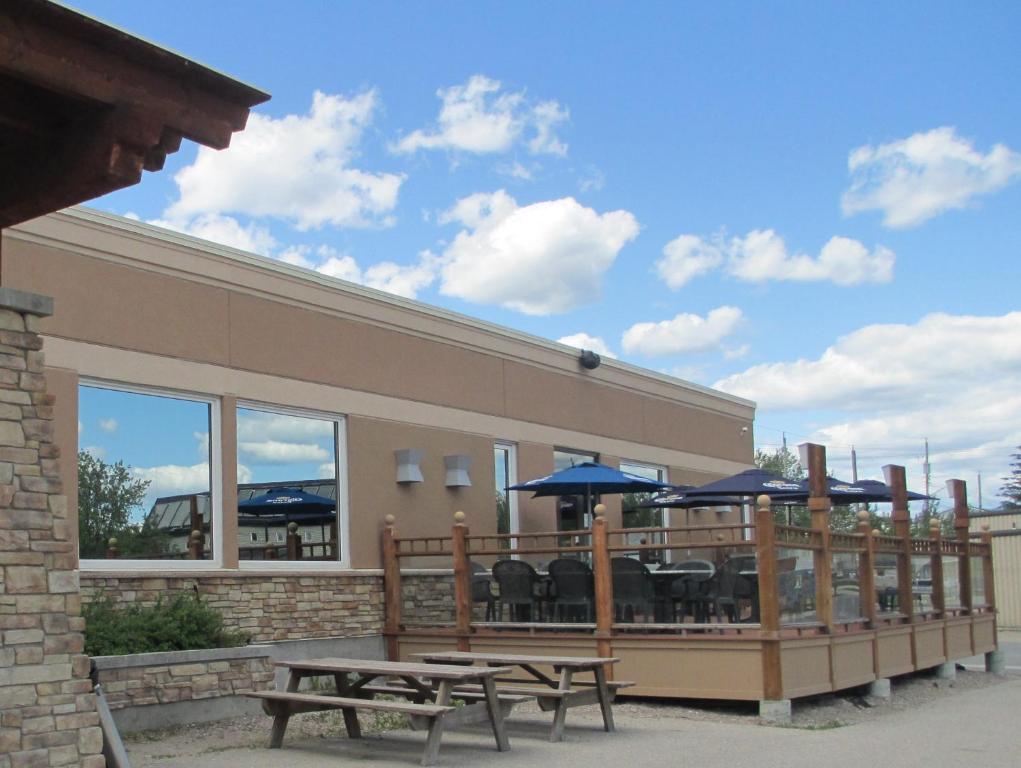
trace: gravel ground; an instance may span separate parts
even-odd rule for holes
[[[1013,672],[1002,678],[982,672],[959,670],[953,682],[938,681],[932,673],[921,673],[897,679],[892,682],[892,699],[880,702],[868,700],[863,689],[797,700],[793,708],[793,723],[788,728],[822,730],[857,724],[905,710],[914,710],[965,692],[1020,679],[1021,674]],[[126,735],[124,739],[134,765],[138,767],[180,765],[182,759],[206,755],[248,747],[266,747],[271,719],[264,716],[252,716],[203,724]],[[758,727],[757,703],[669,702],[650,700],[620,699],[614,706],[615,717],[621,722],[671,721],[696,721],[737,724]],[[310,741],[343,738],[346,734],[339,711],[294,716],[288,726],[287,741]],[[540,712],[534,703],[517,706],[511,718],[512,728],[532,728],[541,733],[548,729],[550,714]],[[366,736],[404,726],[399,716],[359,714]],[[571,709],[567,725],[589,726],[601,723],[598,706]]]

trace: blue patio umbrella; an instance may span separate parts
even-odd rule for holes
[[[584,495],[586,500],[585,512],[590,512],[590,502],[592,494],[655,492],[672,487],[667,483],[653,480],[623,471],[595,462],[584,462],[545,476],[507,487],[507,490],[533,491],[535,497],[570,495]]]
[[[689,490],[695,486],[675,486],[674,490],[658,495],[638,505],[641,508],[672,508],[689,509],[697,507],[722,506],[738,506],[745,503],[745,499],[735,496],[709,496],[692,494]]]
[[[687,492],[691,495],[706,496],[757,496],[763,494],[785,499],[792,495],[804,493],[802,485],[797,481],[789,480],[769,471],[755,468],[743,471],[735,475],[700,486],[696,487]]]
[[[848,482],[830,476],[826,477],[828,495],[831,501],[838,504],[892,502],[893,498],[892,490],[886,483],[876,480],[861,480],[857,482]],[[801,489],[797,494],[779,494],[777,499],[784,501],[796,498],[800,500],[803,495],[806,500],[809,492],[809,485],[807,480],[800,481]],[[931,499],[923,494],[907,491],[907,497],[908,501]]]
[[[336,506],[336,501],[329,498],[305,492],[296,488],[279,487],[271,489],[266,493],[238,502],[239,512],[255,515],[283,515],[287,520],[292,515],[302,513],[323,513],[334,510]]]

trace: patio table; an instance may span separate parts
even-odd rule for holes
[[[457,665],[410,663],[341,658],[321,658],[300,661],[281,661],[274,664],[289,670],[286,690],[255,692],[246,695],[262,699],[265,712],[274,716],[270,744],[271,748],[280,748],[290,715],[304,712],[342,709],[349,738],[360,738],[361,734],[356,713],[358,709],[400,712],[428,722],[428,734],[421,761],[421,765],[431,765],[436,759],[444,726],[483,720],[490,721],[498,751],[510,750],[494,680],[497,676],[512,672],[509,666],[474,667]],[[375,691],[369,683],[379,679],[399,678],[411,693],[414,701],[403,702],[374,700]],[[332,677],[336,686],[335,695],[298,692],[302,678],[320,676]],[[455,686],[479,685],[480,695],[476,703],[456,708],[450,703]]]
[[[618,657],[566,657],[495,653],[455,652],[430,652],[415,654],[430,663],[473,665],[487,665],[491,668],[517,667],[527,674],[526,678],[497,678],[499,693],[530,696],[535,698],[543,711],[555,711],[549,740],[554,743],[562,740],[567,708],[599,703],[604,721],[604,731],[614,731],[611,703],[618,689],[633,684],[629,682],[607,681],[606,666],[619,662]],[[594,674],[594,682],[573,680],[575,673],[590,673]],[[552,677],[539,670],[538,666],[552,666],[557,677]]]

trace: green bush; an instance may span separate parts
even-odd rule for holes
[[[179,595],[167,601],[161,599],[153,606],[118,606],[103,596],[82,608],[86,623],[85,636],[85,652],[91,656],[97,656],[243,646],[251,639],[242,633],[225,630],[222,617],[217,611],[202,603],[194,595]]]

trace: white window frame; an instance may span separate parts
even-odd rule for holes
[[[311,572],[328,571],[332,572],[351,570],[350,543],[348,463],[347,448],[346,419],[345,415],[312,409],[239,399],[236,405],[237,409],[253,410],[280,415],[329,421],[335,423],[335,469],[338,536],[340,540],[340,559],[335,561],[273,560],[247,560],[238,562],[239,571],[307,571]],[[234,459],[236,464],[238,457],[235,445]]]
[[[635,467],[657,470],[661,474],[660,482],[669,483],[669,468],[664,465],[626,459],[620,459],[619,463],[619,467],[623,468],[624,466]],[[671,508],[663,508],[663,527],[671,527]],[[665,550],[664,563],[672,562],[672,549]]]
[[[223,553],[224,549],[222,495],[222,452],[220,428],[221,420],[221,401],[218,397],[196,392],[107,380],[82,376],[78,382],[78,387],[89,387],[142,395],[158,396],[203,403],[209,406],[209,446],[212,555],[210,560],[119,559],[79,559],[80,571],[151,571],[156,570],[179,571],[205,571],[223,568]]]
[[[501,440],[495,440],[493,445],[494,449],[502,449],[507,451],[507,467],[508,485],[513,485],[517,483],[517,443]],[[505,491],[508,500],[509,522],[510,534],[520,534],[519,510],[518,505],[518,491]],[[519,542],[515,537],[511,542],[511,547],[516,548]]]

